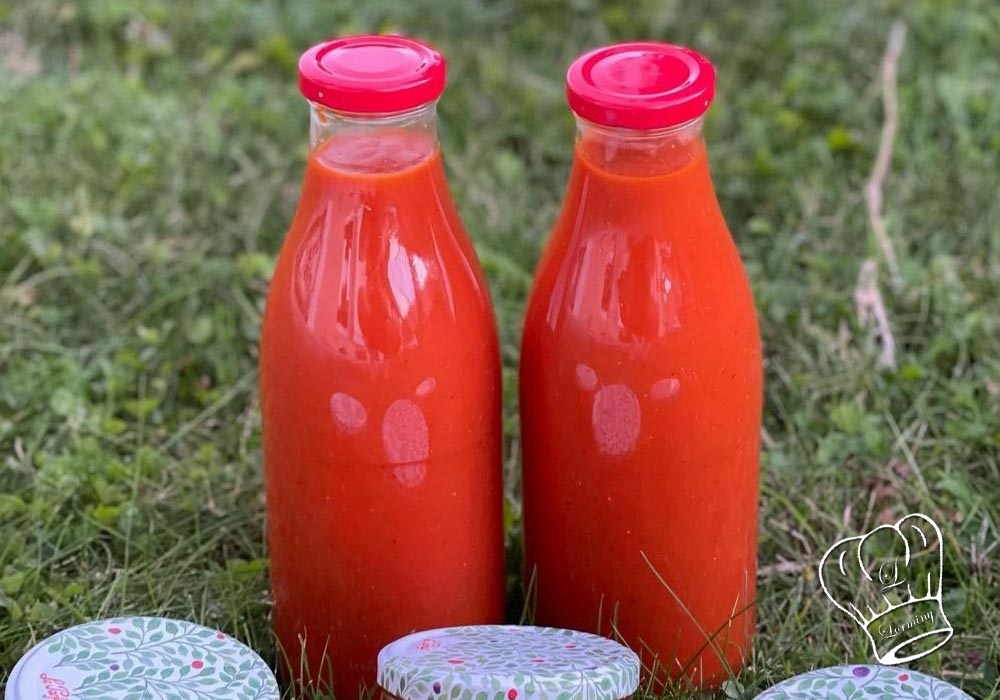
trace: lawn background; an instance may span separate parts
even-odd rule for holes
[[[491,282],[503,346],[511,572],[519,562],[516,373],[521,316],[533,266],[557,211],[571,155],[572,121],[563,98],[564,67],[583,49],[620,39],[655,38],[693,45],[717,62],[720,92],[708,118],[707,135],[717,193],[754,285],[767,359],[758,620],[752,666],[726,694],[745,697],[782,678],[817,666],[872,660],[864,636],[822,596],[814,566],[833,541],[920,509],[945,530],[945,609],[957,633],[943,650],[914,664],[985,699],[1000,690],[1000,547],[1000,3],[980,1],[812,2],[544,2],[540,0],[363,2],[37,0],[0,2],[0,680],[28,645],[64,626],[119,613],[156,613],[194,619],[233,633],[273,659],[268,613],[256,382],[257,334],[269,274],[295,205],[307,143],[307,112],[294,78],[298,52],[328,35],[370,31],[411,33],[435,42],[449,57],[449,86],[440,107],[443,146],[453,191]],[[862,260],[878,257],[861,200],[884,116],[878,67],[895,18],[909,27],[899,66],[899,130],[885,192],[886,221],[903,269],[899,289],[879,278],[900,360],[896,371],[880,369],[878,337],[858,319],[852,298]]]

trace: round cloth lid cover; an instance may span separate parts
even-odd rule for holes
[[[894,666],[868,665],[852,665],[825,668],[812,671],[793,677],[779,683],[757,696],[756,700],[815,700],[819,698],[833,700],[874,700],[912,698],[919,700],[972,700],[971,696],[944,681],[929,675]]]
[[[275,678],[266,663],[247,646],[221,632],[186,621],[152,617],[122,617],[79,625],[59,632],[29,650],[11,672],[5,696],[6,700],[33,700],[45,698],[128,700],[151,697],[167,700],[278,700],[279,691]]]
[[[562,629],[521,626],[486,625],[447,628],[415,633],[387,645],[378,656],[378,685],[402,700],[583,700],[618,700],[634,693],[638,686],[640,663],[635,653],[621,644],[599,636]]]

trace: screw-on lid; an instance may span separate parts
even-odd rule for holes
[[[279,691],[275,678],[265,662],[248,647],[223,633],[190,622],[150,617],[125,617],[83,624],[57,633],[31,649],[15,666],[8,681],[5,700],[32,700],[52,698],[70,698],[74,700],[125,700],[130,698],[155,697],[167,700],[199,700],[210,697],[216,700],[278,700]]]
[[[658,42],[635,42],[609,46],[592,51],[575,60],[567,72],[567,97],[570,108],[582,118],[601,125],[646,130],[674,126],[699,117],[706,112],[714,96],[715,86],[715,69],[705,57],[688,48]]]
[[[756,700],[814,700],[821,698],[832,700],[851,700],[855,698],[924,698],[942,700],[973,700],[970,696],[944,681],[925,674],[894,666],[868,665],[853,665],[832,667],[814,670],[783,681],[757,696]]]
[[[561,629],[524,626],[493,626],[488,625],[438,629],[412,634],[387,645],[379,652],[377,682],[384,690],[402,700],[560,700],[618,700],[634,693],[638,686],[640,662],[636,654],[621,644],[595,635]]]
[[[367,114],[400,112],[416,108],[439,98],[445,86],[446,70],[445,59],[437,50],[416,40],[399,36],[364,35],[339,38],[313,46],[302,55],[299,62],[299,83],[302,94],[309,100],[339,111]]]

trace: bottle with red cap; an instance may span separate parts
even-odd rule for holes
[[[574,61],[567,75],[567,97],[578,123],[574,157],[563,206],[539,264],[524,327],[520,377],[526,571],[536,598],[537,623],[619,635],[637,651],[657,681],[680,677],[709,688],[739,670],[749,655],[754,616],[760,423],[762,403],[762,368],[759,335],[750,286],[714,194],[702,133],[703,117],[714,96],[715,72],[708,60],[687,48],[657,43],[630,43],[595,50]]]
[[[484,276],[449,192],[438,144],[435,107],[445,85],[445,61],[435,49],[413,40],[394,36],[357,36],[330,41],[307,50],[299,63],[299,84],[311,110],[311,143],[299,204],[279,257],[269,291],[261,338],[260,373],[268,539],[276,631],[291,678],[349,699],[374,684],[377,652],[388,642],[415,629],[500,621],[503,610],[503,546],[500,424],[500,371],[497,333]]]

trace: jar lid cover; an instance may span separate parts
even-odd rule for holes
[[[814,670],[788,679],[773,686],[758,696],[755,700],[815,700],[820,697],[832,700],[848,700],[854,698],[923,698],[943,700],[972,700],[971,696],[944,681],[922,673],[895,666],[867,665],[845,665]]]
[[[446,64],[443,55],[431,46],[411,38],[391,35],[363,35],[338,38],[312,46],[301,56],[299,64],[299,84],[301,92],[307,99],[336,110],[364,114],[400,112],[416,108],[439,98],[445,86]]]
[[[190,622],[156,617],[121,617],[79,625],[59,632],[30,649],[11,671],[5,695],[6,700],[34,700],[38,698],[59,698],[113,700],[144,697],[148,687],[156,688],[156,697],[184,700],[196,700],[209,697],[219,700],[278,700],[279,690],[275,677],[265,662],[247,646],[223,633]]]
[[[377,682],[383,689],[402,700],[547,700],[618,700],[634,693],[638,686],[640,663],[638,656],[625,646],[603,637],[569,630],[528,626],[486,625],[438,629],[412,634],[387,645],[379,654]]]
[[[589,121],[606,126],[643,130],[650,130],[675,126],[700,117],[706,112],[715,94],[716,73],[712,65],[703,55],[685,47],[655,42],[633,42],[599,48],[582,56],[572,63],[567,73],[566,89],[569,106],[579,116]]]

